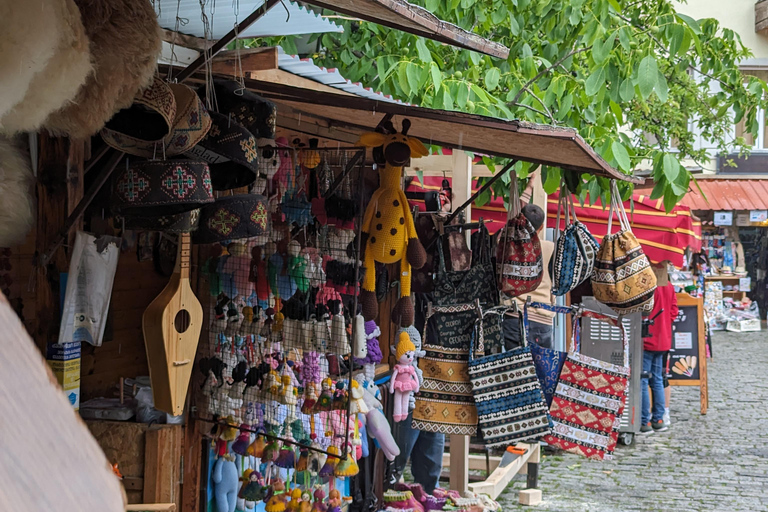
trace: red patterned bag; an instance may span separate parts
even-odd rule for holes
[[[580,315],[606,321],[618,327],[622,333],[624,357],[623,366],[608,363],[579,353],[579,326],[578,319],[574,318],[574,351],[569,353],[560,375],[554,397],[549,410],[554,425],[551,434],[542,439],[547,443],[560,449],[594,459],[611,459],[617,443],[621,419],[625,405],[630,374],[628,337],[621,322],[601,314],[584,311]]]
[[[497,262],[499,282],[499,290],[509,297],[515,297],[523,295],[536,289],[542,281],[543,273],[543,266],[541,245],[536,231],[526,217],[520,212],[520,200],[518,196],[517,178],[511,182],[510,193],[510,203],[506,225],[500,232],[497,248]]]

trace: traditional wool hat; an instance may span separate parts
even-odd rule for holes
[[[219,242],[230,240],[260,236],[266,234],[269,230],[269,221],[268,202],[266,197],[258,194],[240,194],[232,196],[220,197],[213,204],[207,205],[201,209],[201,216],[198,230],[193,235],[193,242],[202,244]]]
[[[207,161],[210,165],[213,190],[227,190],[247,186],[255,181],[258,171],[258,151],[256,140],[251,133],[236,121],[216,112],[209,112],[213,122],[207,135],[194,147],[186,154],[191,157]]]
[[[116,212],[126,216],[159,216],[176,214],[195,209],[214,201],[210,180],[210,173],[207,163],[193,160],[157,160],[131,163],[124,169],[118,172],[114,180],[113,195],[113,207]]]
[[[167,233],[188,233],[197,230],[199,223],[200,213],[200,209],[195,209],[190,211],[174,215],[154,216],[137,216],[131,215],[122,217],[123,225],[125,229],[140,231],[161,231]]]
[[[10,247],[22,243],[26,235],[30,230],[35,219],[34,177],[27,157],[9,140],[0,136],[0,196],[2,200],[0,204],[0,247]]]
[[[124,149],[116,144],[114,134],[121,135],[134,139],[153,143],[160,142],[170,134],[176,115],[177,104],[174,94],[168,83],[155,76],[152,85],[139,93],[135,98],[133,105],[118,112],[108,121],[105,127],[101,132],[104,139],[109,145],[118,149]],[[130,145],[125,145],[126,152],[132,154]]]
[[[94,69],[78,92],[72,103],[52,113],[45,121],[44,127],[57,135],[68,135],[74,138],[85,138],[99,131],[115,112],[132,104],[135,95],[141,90],[150,85],[157,66],[157,59],[162,47],[161,32],[155,12],[149,0],[74,0],[80,10],[83,25],[90,41],[90,47]]]
[[[274,103],[257,95],[251,91],[245,89],[237,82],[230,80],[214,80],[214,89],[218,106],[220,112],[236,120],[257,138],[274,138],[276,123],[276,107]]]
[[[89,44],[81,19],[80,13],[73,0],[49,0],[41,2],[17,2],[13,9],[22,11],[42,5],[48,5],[45,16],[53,15],[58,25],[58,40],[53,48],[53,54],[43,69],[36,73],[23,91],[23,99],[4,115],[0,113],[0,130],[9,133],[25,131],[36,131],[42,124],[50,113],[63,107],[73,99],[93,69]],[[25,35],[23,39],[28,44],[32,38]],[[34,39],[42,35],[35,30]],[[2,73],[4,82],[10,75]],[[16,74],[15,68],[12,74]]]
[[[110,146],[130,154],[147,158],[163,158],[179,155],[189,150],[207,134],[211,124],[211,119],[202,102],[190,87],[179,84],[167,84],[170,89],[175,100],[176,110],[172,125],[171,132],[161,140],[153,141],[144,140],[106,128],[101,131],[102,138]]]

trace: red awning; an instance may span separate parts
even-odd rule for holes
[[[696,181],[706,197],[702,197],[696,184],[690,183],[689,191],[680,203],[694,210],[759,210],[768,209],[768,179],[743,179],[734,177],[727,179],[707,179],[701,178]],[[648,181],[647,185],[635,188],[635,192],[641,194],[650,194],[653,188],[653,183]]]
[[[677,205],[670,214],[665,211],[662,200],[651,200],[647,195],[633,194],[633,208],[628,200],[624,204],[633,232],[642,246],[644,251],[653,263],[668,260],[677,268],[682,267],[685,248],[690,247],[695,251],[701,250],[701,222],[693,216],[687,206]],[[594,205],[579,206],[578,200],[574,198],[577,218],[586,225],[594,237],[600,242],[607,232],[608,216],[608,209],[604,209],[599,201]],[[548,227],[555,228],[559,193],[548,196]],[[618,229],[617,220],[614,218],[614,232]],[[561,219],[560,229],[564,229],[564,220]]]

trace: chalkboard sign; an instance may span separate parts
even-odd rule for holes
[[[701,298],[695,298],[686,293],[677,293],[677,300],[679,312],[672,326],[672,347],[669,355],[668,376],[670,385],[700,386],[700,400],[701,414],[706,414],[708,403],[705,334],[703,316],[703,302]]]

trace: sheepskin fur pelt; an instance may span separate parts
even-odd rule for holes
[[[55,52],[45,68],[34,76],[22,101],[4,116],[0,117],[0,131],[11,134],[23,131],[36,131],[51,113],[63,107],[73,99],[93,69],[89,47],[89,41],[82,23],[79,9],[73,0],[52,0],[52,4],[60,13],[57,17],[60,35]]]
[[[0,199],[0,247],[11,247],[23,243],[28,232],[32,229],[35,218],[36,204],[34,190],[34,179],[28,157],[8,139],[0,136]]]
[[[74,0],[80,10],[83,24],[89,39],[94,70],[71,104],[51,114],[44,124],[45,128],[57,135],[68,135],[74,138],[83,138],[96,134],[116,112],[131,105],[136,94],[150,85],[157,66],[157,59],[161,49],[161,31],[157,21],[155,12],[149,0]]]
[[[53,6],[59,0],[44,0],[26,1],[0,0],[0,78],[0,118],[23,99],[32,78],[45,67],[55,51],[59,37],[57,11]]]

